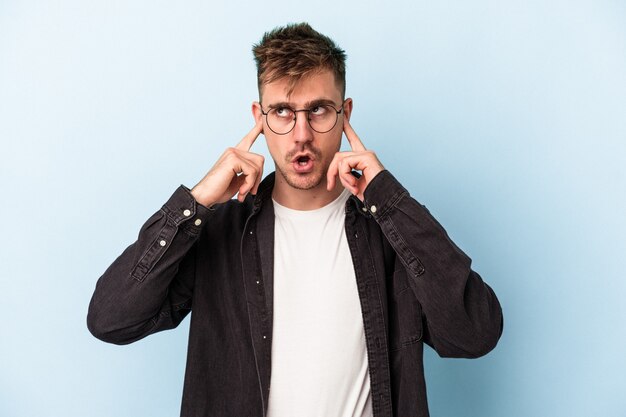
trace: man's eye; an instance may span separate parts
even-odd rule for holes
[[[293,113],[291,109],[284,107],[280,107],[275,109],[275,114],[279,117],[284,118],[288,118],[293,117]]]
[[[327,111],[327,108],[324,106],[317,106],[313,107],[309,110],[310,114],[316,116],[320,116],[324,115]]]

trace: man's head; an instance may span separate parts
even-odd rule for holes
[[[312,29],[308,24],[304,23],[275,29],[265,34],[260,43],[253,48],[258,74],[259,102],[253,104],[253,113],[258,123],[263,121],[263,132],[277,171],[277,187],[286,190],[325,190],[326,172],[335,154],[340,149],[344,118],[349,118],[352,108],[352,99],[345,100],[345,53],[329,38]],[[318,123],[321,114],[327,114],[331,122]],[[280,115],[287,115],[283,119],[285,128],[276,124]]]
[[[259,100],[262,100],[262,93],[265,85],[274,81],[284,78],[288,80],[290,91],[300,79],[306,76],[322,70],[329,70],[333,73],[343,100],[345,93],[345,64],[346,54],[328,37],[316,31],[306,23],[299,23],[276,28],[270,32],[266,32],[260,42],[253,47],[253,52],[257,67],[257,75],[259,94]]]

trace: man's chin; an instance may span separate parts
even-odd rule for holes
[[[314,176],[310,174],[306,176],[299,176],[296,178],[287,178],[287,183],[293,188],[301,190],[309,190],[314,188],[320,185],[322,179],[321,176]]]
[[[320,185],[323,179],[323,175],[318,172],[313,172],[305,174],[290,173],[288,174],[281,172],[282,176],[290,187],[300,190],[309,190],[314,188]]]

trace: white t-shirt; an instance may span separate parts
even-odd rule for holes
[[[345,190],[338,198],[326,206],[316,210],[304,211],[290,209],[275,202],[274,297],[272,358],[271,382],[267,417],[372,417],[372,411],[368,363],[362,315],[352,260],[345,233],[345,204],[351,193]]]

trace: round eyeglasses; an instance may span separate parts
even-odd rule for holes
[[[337,123],[339,115],[343,110],[343,106],[338,110],[331,105],[327,104],[316,105],[308,109],[295,110],[285,106],[271,108],[266,112],[261,109],[262,114],[266,117],[266,121],[269,128],[275,133],[279,135],[284,135],[290,133],[296,125],[297,115],[298,112],[307,112],[307,120],[310,126],[315,132],[322,133],[326,133],[333,129]]]

